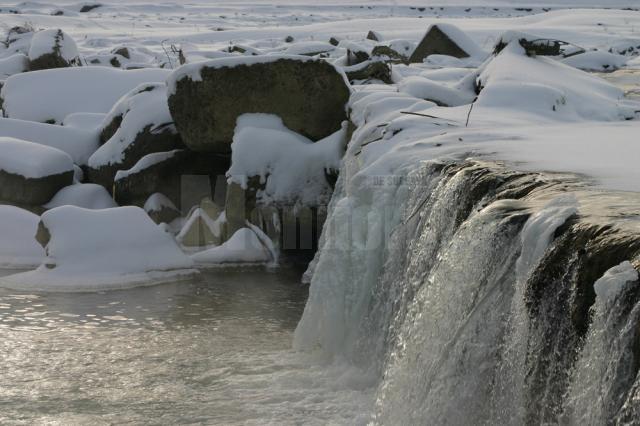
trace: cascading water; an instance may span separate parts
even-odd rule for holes
[[[347,160],[333,200],[320,249],[314,262],[309,301],[297,330],[295,344],[301,349],[319,349],[333,359],[345,359],[362,369],[377,388],[373,424],[635,424],[640,407],[640,381],[637,377],[640,360],[640,288],[628,278],[640,261],[640,230],[632,209],[625,209],[625,201],[634,206],[637,200],[590,191],[572,176],[513,172],[496,163],[466,162],[426,162],[404,178],[395,181],[366,183]],[[607,271],[616,277],[621,292],[604,300],[593,289]],[[627,274],[616,274],[616,267],[627,260]],[[612,198],[599,205],[597,199],[608,196]]]

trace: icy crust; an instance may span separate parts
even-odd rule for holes
[[[171,235],[165,232],[152,221],[142,209],[135,207],[124,207],[100,210],[90,210],[72,206],[62,206],[42,214],[41,220],[51,236],[47,246],[47,257],[37,270],[0,278],[0,286],[24,290],[63,291],[91,291],[123,288],[185,278],[194,275],[193,262],[180,249]]]
[[[232,237],[223,244],[195,254],[191,256],[196,264],[205,265],[211,265],[227,263],[265,263],[272,260],[269,250],[263,244],[254,231],[248,228],[242,228],[234,233]]]
[[[5,205],[0,205],[0,269],[29,269],[34,268],[41,263],[45,255],[44,250],[40,244],[36,241],[35,236],[40,218],[36,215],[28,211],[13,206]]]
[[[108,125],[117,117],[123,117],[122,122],[114,135],[92,155],[89,161],[89,166],[96,169],[102,166],[122,162],[127,148],[135,141],[137,136],[143,129],[148,128],[151,133],[158,131],[159,126],[176,133],[167,103],[167,92],[165,83],[145,83],[137,87],[125,95],[111,110],[105,117],[101,127],[103,128]]]
[[[268,204],[271,202],[310,205],[318,205],[328,202],[331,191],[325,177],[325,170],[338,170],[346,141],[346,132],[344,128],[326,138],[315,143],[301,135],[289,130],[278,116],[267,114],[244,114],[238,118],[232,145],[232,164],[227,174],[229,181],[237,183],[246,189],[250,177],[259,176],[261,183],[265,183],[265,188],[258,193],[258,199]]]
[[[87,209],[104,209],[117,207],[118,206],[103,186],[95,184],[76,184],[64,188],[59,191],[50,202],[45,205],[44,208],[51,209],[67,205],[81,207]]]
[[[0,137],[0,170],[5,172],[22,176],[26,178],[40,178],[74,171],[74,165],[72,159],[65,153],[57,149],[34,143],[9,137]]]
[[[629,261],[626,261],[610,269],[600,278],[594,283],[594,289],[598,300],[604,303],[608,303],[612,301],[631,283],[638,282],[639,276],[638,272]]]
[[[240,66],[248,66],[256,64],[272,63],[281,60],[291,60],[304,62],[321,61],[321,59],[316,59],[311,57],[299,55],[292,55],[275,54],[271,55],[238,56],[222,58],[184,65],[171,73],[167,79],[168,95],[175,94],[177,82],[185,78],[189,78],[193,81],[202,81],[201,73],[202,69],[207,68],[219,69],[222,68],[234,68]],[[347,83],[349,82],[342,71],[336,68],[336,71],[342,75]]]
[[[62,123],[65,117],[75,112],[94,113],[108,113],[120,98],[139,85],[143,83],[164,81],[170,71],[159,69],[124,70],[102,67],[72,67],[17,74],[7,78],[1,92],[5,117],[40,122],[52,121]]]
[[[54,53],[54,48],[58,48],[57,54],[61,56],[65,60],[69,62],[77,59],[79,55],[76,43],[73,39],[59,29],[49,29],[36,32],[31,40],[28,56],[33,60],[38,58],[44,55]]]
[[[115,181],[117,181],[126,178],[131,175],[138,173],[154,165],[162,162],[173,157],[178,153],[184,150],[172,150],[174,151],[155,153],[149,154],[144,157],[137,162],[131,169],[125,170],[120,170],[116,173],[115,177]]]
[[[68,154],[77,165],[86,165],[89,158],[99,146],[98,133],[97,129],[89,130],[72,127],[67,127],[6,118],[0,118],[0,137],[9,137],[26,140],[47,147],[55,148]]]

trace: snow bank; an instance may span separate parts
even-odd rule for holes
[[[0,137],[9,137],[26,140],[34,143],[50,147],[55,148],[68,154],[76,164],[83,165],[87,164],[89,158],[99,146],[98,132],[97,129],[91,130],[32,122],[5,118],[0,118]]]
[[[0,79],[3,79],[15,74],[21,73],[29,70],[29,61],[28,57],[22,54],[18,53],[5,58],[0,59]]]
[[[600,278],[594,283],[594,288],[597,298],[604,303],[614,300],[616,296],[622,292],[626,286],[633,282],[637,282],[639,278],[638,272],[629,261],[626,261],[610,269]]]
[[[166,84],[162,83],[145,83],[135,88],[124,96],[111,110],[106,116],[102,125],[102,129],[118,117],[123,117],[121,124],[115,134],[93,154],[89,161],[89,167],[98,168],[105,165],[121,163],[125,158],[125,152],[143,129],[149,127],[152,134],[161,127],[165,129],[169,126],[173,133],[178,133],[172,124],[173,120],[168,109]]]
[[[81,207],[87,209],[104,209],[118,207],[104,187],[96,184],[77,184],[66,187],[59,191],[49,203],[43,207],[50,209],[67,205]]]
[[[44,256],[44,251],[42,247],[35,238],[40,217],[28,211],[13,206],[5,205],[0,205],[0,268],[5,269],[23,269],[33,268],[40,264]]]
[[[232,145],[232,164],[227,174],[230,181],[237,183],[246,189],[249,177],[259,176],[266,188],[258,193],[258,199],[266,203],[273,202],[294,203],[298,202],[304,205],[320,205],[327,202],[332,190],[326,182],[325,169],[338,169],[346,140],[345,128],[316,143],[286,128],[278,116],[267,114],[244,114],[238,118]]]
[[[57,149],[9,137],[0,137],[0,170],[28,178],[41,178],[53,175],[60,174],[74,170],[74,165],[72,159],[65,153]]]
[[[50,233],[50,239],[47,248],[47,257],[42,265],[34,271],[14,275],[0,279],[0,286],[24,290],[65,291],[92,291],[123,288],[139,285],[146,285],[183,278],[194,274],[193,263],[179,248],[172,237],[157,226],[142,209],[135,207],[125,207],[101,210],[90,210],[72,206],[66,206],[53,209],[43,214],[41,220]]]
[[[71,62],[77,59],[79,55],[76,43],[72,38],[62,31],[58,29],[47,29],[35,33],[32,38],[28,54],[30,59],[34,60],[44,55],[54,53],[66,61]]]
[[[623,67],[627,64],[629,58],[620,55],[602,51],[590,51],[584,53],[572,56],[562,60],[562,62],[573,67],[586,71],[607,72],[614,71]]]
[[[624,91],[599,78],[563,64],[553,59],[541,56],[533,58],[526,56],[523,48],[517,42],[512,42],[488,64],[479,76],[479,80],[484,88],[478,98],[477,107],[510,110],[516,108],[520,112],[533,114],[539,117],[555,120],[591,120],[612,121],[634,117],[634,107],[623,105]]]
[[[438,82],[419,76],[411,76],[401,81],[397,87],[400,92],[406,93],[418,98],[432,101],[440,105],[447,106],[457,106],[469,104],[475,99],[475,94],[471,92],[465,92]]]
[[[235,232],[231,238],[221,245],[195,254],[191,256],[195,263],[203,265],[211,264],[232,263],[266,263],[272,260],[270,252],[264,245],[254,231],[248,228],[242,228]]]
[[[96,113],[107,113],[121,97],[142,83],[164,81],[170,71],[160,69],[124,70],[101,67],[74,67],[68,68],[46,70],[14,75],[7,79],[0,95],[4,101],[3,106],[6,117],[41,122],[52,120],[61,124],[65,117],[75,112]]]
[[[97,131],[102,124],[105,118],[106,114],[102,113],[72,113],[64,118],[63,123],[62,121],[63,126],[92,131]]]

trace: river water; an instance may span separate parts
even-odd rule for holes
[[[272,269],[224,269],[207,272],[197,281],[111,292],[76,294],[21,294],[0,289],[0,424],[225,424],[351,424],[364,422],[372,399],[369,383],[354,370],[291,350],[293,331],[302,313],[307,297],[307,289],[300,285],[300,271],[292,268]]]

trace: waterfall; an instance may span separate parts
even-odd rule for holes
[[[319,249],[310,271],[311,283],[309,300],[295,336],[296,348],[317,351],[330,359],[346,361],[361,369],[377,389],[372,424],[506,424],[625,424],[640,412],[640,384],[636,379],[640,363],[640,286],[621,284],[615,268],[625,261],[627,273],[640,265],[640,233],[637,228],[625,228],[625,220],[617,220],[615,211],[597,214],[599,195],[569,176],[514,172],[497,163],[453,160],[424,162],[409,170],[401,180],[361,176],[356,161],[346,159],[329,211]],[[614,297],[596,296],[595,284],[622,288]]]

